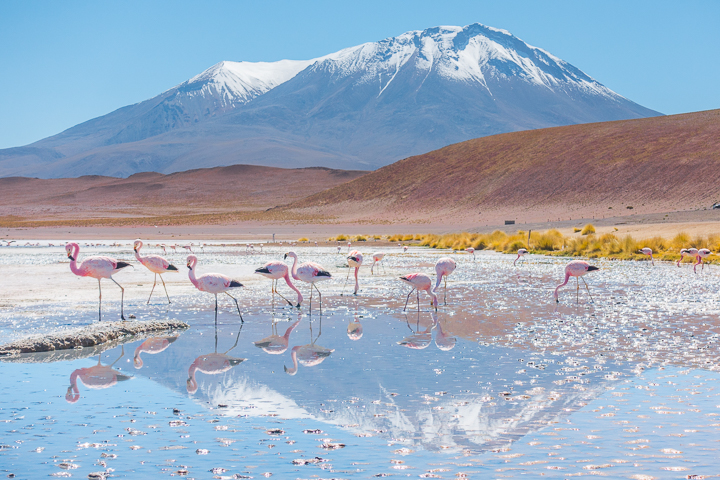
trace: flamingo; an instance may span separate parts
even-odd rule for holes
[[[348,249],[348,253],[350,252],[351,242],[348,242],[347,245]]]
[[[157,354],[165,350],[178,339],[177,335],[172,337],[156,337],[150,338],[141,343],[135,350],[134,355],[133,362],[136,369],[142,368],[143,362],[140,356],[142,352],[146,352],[150,354]]]
[[[280,278],[284,278],[288,286],[298,294],[298,301],[296,307],[299,308],[303,299],[303,298],[299,290],[294,286],[290,280],[288,267],[283,262],[277,261],[272,261],[267,263],[262,267],[255,270],[255,273],[259,274],[267,278],[269,278],[273,281],[272,292],[274,299],[275,292],[292,306],[292,303],[283,296],[277,291],[277,282]]]
[[[654,263],[653,252],[651,248],[646,247],[641,249],[640,249],[638,253],[650,256],[652,264],[654,267]]]
[[[359,289],[359,285],[358,276],[359,269],[363,262],[363,256],[358,250],[353,250],[347,258],[347,261],[349,268],[355,268],[355,289],[353,294],[357,295]],[[348,275],[345,284],[346,284],[349,277],[350,270],[348,270]],[[344,284],[343,289],[344,291],[345,286]]]
[[[209,273],[196,277],[194,268],[195,269],[198,259],[194,254],[187,257],[187,266],[189,270],[189,278],[193,285],[200,291],[212,293],[215,295],[215,322],[217,323],[218,302],[217,297],[217,293],[224,293],[234,300],[241,320],[244,324],[243,318],[240,312],[239,305],[236,298],[229,294],[227,291],[232,288],[242,287],[242,284],[224,275],[216,273]]]
[[[142,257],[140,255],[140,251],[143,246],[143,242],[139,239],[136,239],[133,247],[136,259],[149,270],[155,274],[154,282],[147,304],[149,304],[156,285],[157,276],[160,275],[161,281],[166,292],[168,303],[171,303],[164,281],[161,274],[171,271],[177,272],[179,270],[174,265],[170,264],[168,260],[158,255],[149,255]]]
[[[428,275],[421,273],[412,273],[401,277],[400,280],[410,285],[412,289],[407,297],[405,306],[403,310],[404,312],[409,301],[409,297],[413,291],[417,291],[417,298],[418,312],[420,308],[419,303],[419,291],[424,290],[432,298],[432,304],[435,308],[436,312],[438,303],[436,295],[432,291],[432,280]]]
[[[513,265],[515,266],[516,263],[518,259],[519,259],[528,253],[528,252],[525,248],[521,248],[517,250],[518,255],[517,258],[515,260]],[[474,250],[473,253],[474,255]]]
[[[362,325],[359,320],[358,315],[355,315],[354,319],[349,322],[347,329],[347,335],[350,340],[356,341],[363,337],[363,329]]]
[[[579,303],[579,279],[589,272],[599,270],[599,268],[588,264],[588,262],[580,260],[573,260],[566,265],[565,270],[565,279],[563,283],[557,286],[554,292],[554,297],[557,303],[559,303],[558,294],[559,287],[565,286],[568,282],[570,277],[576,277],[577,281],[577,303]],[[591,300],[593,301],[586,282],[583,280]]]
[[[473,255],[473,261],[475,261],[475,249],[471,247],[469,247],[465,249],[465,251]]]
[[[113,274],[130,265],[129,263],[120,261],[110,257],[104,256],[94,256],[86,257],[80,265],[77,265],[77,258],[80,248],[77,243],[71,242],[65,246],[68,258],[70,258],[70,270],[76,275],[83,277],[90,277],[98,279],[99,293],[99,322],[101,319],[101,306],[102,296],[100,279],[104,278],[108,278],[114,282],[121,290],[121,319],[125,321],[124,312],[124,288],[112,278]]]
[[[192,253],[193,253],[192,248],[193,244],[192,243],[184,245],[181,247],[187,250]]]
[[[337,245],[337,251],[339,255],[341,252],[341,248],[343,248],[339,245]]]
[[[380,263],[383,267],[383,272],[384,270],[384,264],[381,263],[383,258],[384,258],[385,254],[384,252],[376,252],[372,254],[373,262],[371,266],[371,274],[374,274],[373,270],[374,266],[376,263]]]
[[[408,246],[406,245],[404,246],[403,247],[403,252],[407,252],[408,248]]]
[[[176,246],[175,244],[171,244],[170,247],[173,251],[174,253],[176,250]]]
[[[274,334],[255,342],[254,345],[269,354],[275,355],[284,353],[287,350],[289,342],[289,337],[292,332],[300,322],[300,320],[298,320],[288,328],[283,336],[281,336]],[[277,324],[273,322],[273,329],[276,329]]]
[[[186,388],[189,394],[193,394],[197,391],[198,385],[195,377],[197,371],[211,375],[216,375],[225,372],[238,365],[248,359],[231,357],[227,354],[237,346],[242,325],[236,336],[235,344],[229,349],[223,353],[217,353],[217,345],[218,341],[217,332],[217,324],[215,324],[215,349],[214,353],[201,355],[196,358],[188,369],[188,378],[186,382]]]
[[[436,292],[440,285],[441,280],[445,279],[445,284],[444,303],[447,304],[446,298],[447,288],[447,277],[453,273],[456,268],[456,263],[453,259],[448,257],[444,257],[439,259],[435,264],[435,268],[437,276],[436,284],[432,292]]]
[[[312,339],[312,322],[310,322],[311,343],[300,346],[293,347],[291,351],[291,358],[293,362],[293,367],[289,368],[284,365],[284,371],[290,375],[295,375],[300,364],[306,367],[310,367],[318,365],[321,363],[335,351],[334,349],[329,349],[315,344],[321,335],[321,323],[320,326],[320,331],[316,339]]]
[[[293,279],[302,281],[311,284],[310,309],[312,305],[312,291],[313,287],[317,290],[320,298],[320,305],[322,308],[322,297],[321,293],[315,284],[317,282],[330,279],[332,278],[331,274],[320,265],[313,262],[307,262],[297,265],[298,261],[297,253],[291,251],[286,253],[284,258],[290,257],[293,258],[293,263],[291,273]]]
[[[124,347],[121,347],[121,355],[111,365],[101,365],[101,356],[99,356],[97,365],[87,368],[82,368],[74,370],[70,377],[70,385],[67,390],[65,398],[68,403],[76,403],[80,397],[79,391],[77,383],[78,379],[88,388],[93,389],[101,389],[108,388],[116,384],[120,381],[126,381],[132,379],[133,377],[112,369],[113,365],[124,356]]]
[[[703,248],[697,251],[696,259],[696,263],[694,265],[694,270],[696,274],[696,268],[697,264],[701,264],[701,270],[704,270],[704,266],[703,259],[708,257],[708,256],[712,254],[712,253],[709,249]]]
[[[694,248],[689,248],[691,249],[681,249],[680,254],[680,258],[677,262],[677,263],[678,268],[685,255],[695,257],[697,260],[698,253],[698,249]]]

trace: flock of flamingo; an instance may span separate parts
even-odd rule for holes
[[[282,261],[269,261],[254,272],[270,279],[272,296],[276,294],[293,307],[293,303],[277,291],[278,280],[282,279],[297,295],[295,307],[300,308],[304,297],[291,279],[310,284],[310,309],[312,305],[313,289],[318,293],[320,308],[322,308],[322,295],[316,284],[322,281],[332,279],[332,275],[318,263],[310,262],[298,263],[298,256],[293,250],[284,254],[284,259],[291,258],[293,262],[290,268]],[[99,319],[102,320],[102,301],[101,278],[111,279],[121,290],[121,319],[125,320],[123,304],[124,300],[124,288],[111,276],[131,264],[106,256],[89,256],[78,264],[79,244],[72,242],[65,245],[72,273],[82,277],[90,277],[98,280],[99,294]],[[420,290],[425,292],[431,297],[431,304],[437,312],[438,304],[436,292],[444,281],[444,302],[447,303],[447,277],[453,273],[457,266],[454,258],[442,257],[435,264],[436,278],[435,285],[427,273],[417,272],[404,275],[398,278],[411,287],[403,311],[407,309],[410,297],[415,291],[418,311],[420,308]],[[235,302],[241,321],[243,320],[238,301],[229,291],[243,286],[240,282],[220,273],[197,274],[198,257],[192,254],[187,257],[188,279],[200,291],[215,295],[215,311],[217,316],[218,306],[218,294],[224,293]],[[147,303],[149,304],[159,275],[169,303],[171,302],[162,274],[179,270],[161,255],[141,255],[142,240],[136,239],[133,248],[136,259],[156,276]],[[564,281],[555,288],[553,298],[559,303],[558,290],[569,282],[571,277],[575,277],[577,282],[577,299],[579,303],[579,282],[581,278],[592,302],[592,296],[583,276],[599,269],[586,261],[574,260],[566,264]],[[353,295],[357,295],[359,290],[358,272],[363,263],[363,254],[356,249],[348,252],[347,261],[348,267],[354,271],[355,283]],[[709,249],[682,249],[678,267],[683,256],[693,256],[697,259],[693,266],[695,273],[697,265],[704,267],[703,259],[712,254]],[[372,253],[371,273],[374,274],[375,264],[382,265],[385,252]],[[638,252],[649,256],[654,266],[653,251],[649,248],[643,248]],[[529,252],[522,247],[517,253],[514,265]],[[474,248],[467,248],[467,252],[475,257]],[[342,296],[350,274],[350,269],[346,278]]]

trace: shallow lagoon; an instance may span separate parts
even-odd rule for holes
[[[175,474],[189,478],[266,478],[367,478],[378,476],[425,478],[509,478],[545,475],[552,478],[592,475],[626,478],[673,478],[717,474],[718,359],[716,326],[718,322],[717,276],[714,268],[695,275],[689,266],[599,261],[600,271],[587,276],[595,302],[591,304],[582,290],[576,305],[574,284],[561,292],[559,307],[550,297],[567,259],[531,257],[528,263],[513,268],[514,257],[499,254],[455,255],[458,268],[449,281],[448,302],[435,315],[421,294],[421,311],[401,312],[407,289],[396,277],[414,271],[432,272],[432,265],[444,252],[421,249],[386,248],[385,273],[370,277],[369,267],[362,267],[360,296],[340,296],[347,269],[336,248],[297,248],[300,259],[320,262],[336,279],[318,285],[324,296],[322,316],[315,303],[311,314],[306,301],[301,312],[270,299],[270,282],[251,273],[268,260],[281,258],[287,247],[266,247],[263,254],[245,254],[245,248],[212,247],[199,254],[198,272],[217,271],[232,275],[246,285],[238,294],[246,321],[242,326],[230,300],[223,296],[216,329],[212,296],[192,290],[181,253],[167,255],[182,271],[167,282],[173,304],[166,305],[157,290],[149,307],[145,305],[153,277],[140,265],[115,277],[127,289],[125,310],[140,319],[177,318],[192,325],[159,353],[140,352],[141,368],[132,360],[146,338],[111,347],[100,355],[100,365],[130,378],[102,388],[87,388],[81,376],[98,364],[97,350],[76,350],[65,356],[36,354],[0,364],[5,389],[0,401],[0,470],[22,479],[51,475],[84,478],[95,471],[126,479]],[[1,289],[10,293],[0,309],[0,332],[5,339],[97,322],[97,282],[72,276],[62,247],[0,248]],[[226,350],[235,365],[217,375],[195,370],[196,390],[187,384],[192,364]],[[333,351],[314,367],[300,364],[293,376],[292,347],[312,344]],[[283,336],[290,329],[287,351],[268,354],[253,344],[273,334]],[[119,288],[103,282],[104,319],[117,319]],[[132,261],[132,246],[84,248],[79,255],[104,253]],[[78,372],[77,391],[67,392],[73,372]],[[354,341],[347,332],[362,325],[362,337]],[[359,248],[368,258],[373,249],[371,244]],[[280,291],[290,299],[292,293],[281,283]]]

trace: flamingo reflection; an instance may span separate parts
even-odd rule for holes
[[[406,337],[401,341],[397,342],[397,344],[411,349],[416,349],[418,350],[427,348],[432,342],[432,331],[436,324],[436,316],[433,316],[433,322],[422,331],[420,329],[420,314],[418,311],[415,330],[410,325],[409,319],[406,314],[406,321],[408,327],[412,333],[412,335]]]
[[[112,369],[113,365],[124,356],[124,347],[122,347],[120,356],[110,365],[101,365],[101,355],[99,355],[97,365],[87,368],[82,368],[74,370],[70,377],[70,385],[67,390],[65,398],[68,403],[74,403],[79,400],[80,395],[77,383],[78,379],[88,388],[93,389],[101,389],[108,388],[114,385],[118,382],[132,379],[133,377]]]
[[[217,345],[218,341],[217,330],[217,322],[215,325],[215,349],[214,353],[201,355],[196,358],[189,368],[186,385],[188,393],[193,394],[197,391],[198,385],[195,377],[197,371],[207,374],[212,375],[223,373],[238,365],[247,359],[241,358],[230,357],[227,353],[234,349],[237,345],[242,327],[242,322],[237,333],[235,342],[232,347],[223,353],[217,353]]]
[[[266,353],[275,355],[284,353],[287,350],[289,342],[289,337],[292,332],[300,322],[299,319],[288,328],[283,336],[277,335],[277,323],[273,320],[272,327],[274,334],[253,343],[255,346],[262,349]]]
[[[293,367],[289,368],[286,365],[284,368],[285,372],[290,375],[295,375],[300,364],[306,367],[310,367],[318,365],[321,363],[334,352],[334,349],[330,349],[314,344],[321,335],[322,331],[322,318],[320,318],[320,326],[318,336],[313,339],[312,326],[312,321],[310,321],[310,329],[311,343],[300,346],[293,347],[291,353],[291,358],[293,362]]]
[[[133,361],[135,369],[139,369],[143,367],[143,361],[140,355],[144,352],[151,354],[157,354],[165,350],[174,342],[178,339],[177,335],[172,337],[155,337],[147,339],[143,342],[135,349]]]
[[[443,330],[441,321],[440,323],[437,316],[438,315],[433,313],[433,321],[436,329],[435,343],[439,350],[445,351],[449,351],[453,349],[456,345],[457,341],[456,337],[449,334]]]

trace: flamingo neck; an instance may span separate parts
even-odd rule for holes
[[[439,273],[437,276],[437,279],[436,284],[433,290],[434,291],[436,291],[439,287],[441,283],[443,277],[443,273]]]
[[[292,332],[300,322],[298,321],[297,321],[287,329],[283,337],[287,343],[288,339],[289,341],[289,337]]]
[[[144,260],[140,255],[140,250],[144,244],[140,243],[137,248],[134,249],[134,253],[135,257],[140,263],[144,263],[143,260]]]
[[[83,276],[83,271],[79,268],[77,264],[77,260],[79,253],[79,249],[80,249],[78,244],[72,243],[72,256],[70,264],[70,268],[73,273],[79,276]]]
[[[298,303],[301,303],[303,299],[302,295],[300,292],[294,285],[290,280],[289,273],[286,273],[283,277],[289,287],[297,293],[298,297]],[[294,271],[295,267],[293,264],[293,269]],[[295,276],[293,270],[293,277]]]
[[[198,286],[198,282],[195,273],[195,269],[196,261],[192,261],[189,271],[188,276],[192,284],[197,288]]]
[[[297,265],[298,259],[296,255],[293,255],[293,264],[291,268],[291,274],[293,278],[293,279],[298,280],[297,273]]]
[[[359,284],[358,275],[359,267],[355,267],[355,291],[356,293],[359,289]]]
[[[437,307],[438,304],[437,297],[432,291],[433,290],[429,289],[427,291],[431,298],[432,298],[433,306]]]
[[[300,347],[294,347],[292,350],[291,354],[291,358],[293,362],[293,367],[289,369],[285,368],[286,373],[290,375],[295,375],[297,372],[298,368],[297,349]]]
[[[557,286],[554,292],[554,297],[557,301],[558,297],[558,289],[564,286],[568,283],[570,276],[569,272],[565,274],[565,279],[563,283]]]

